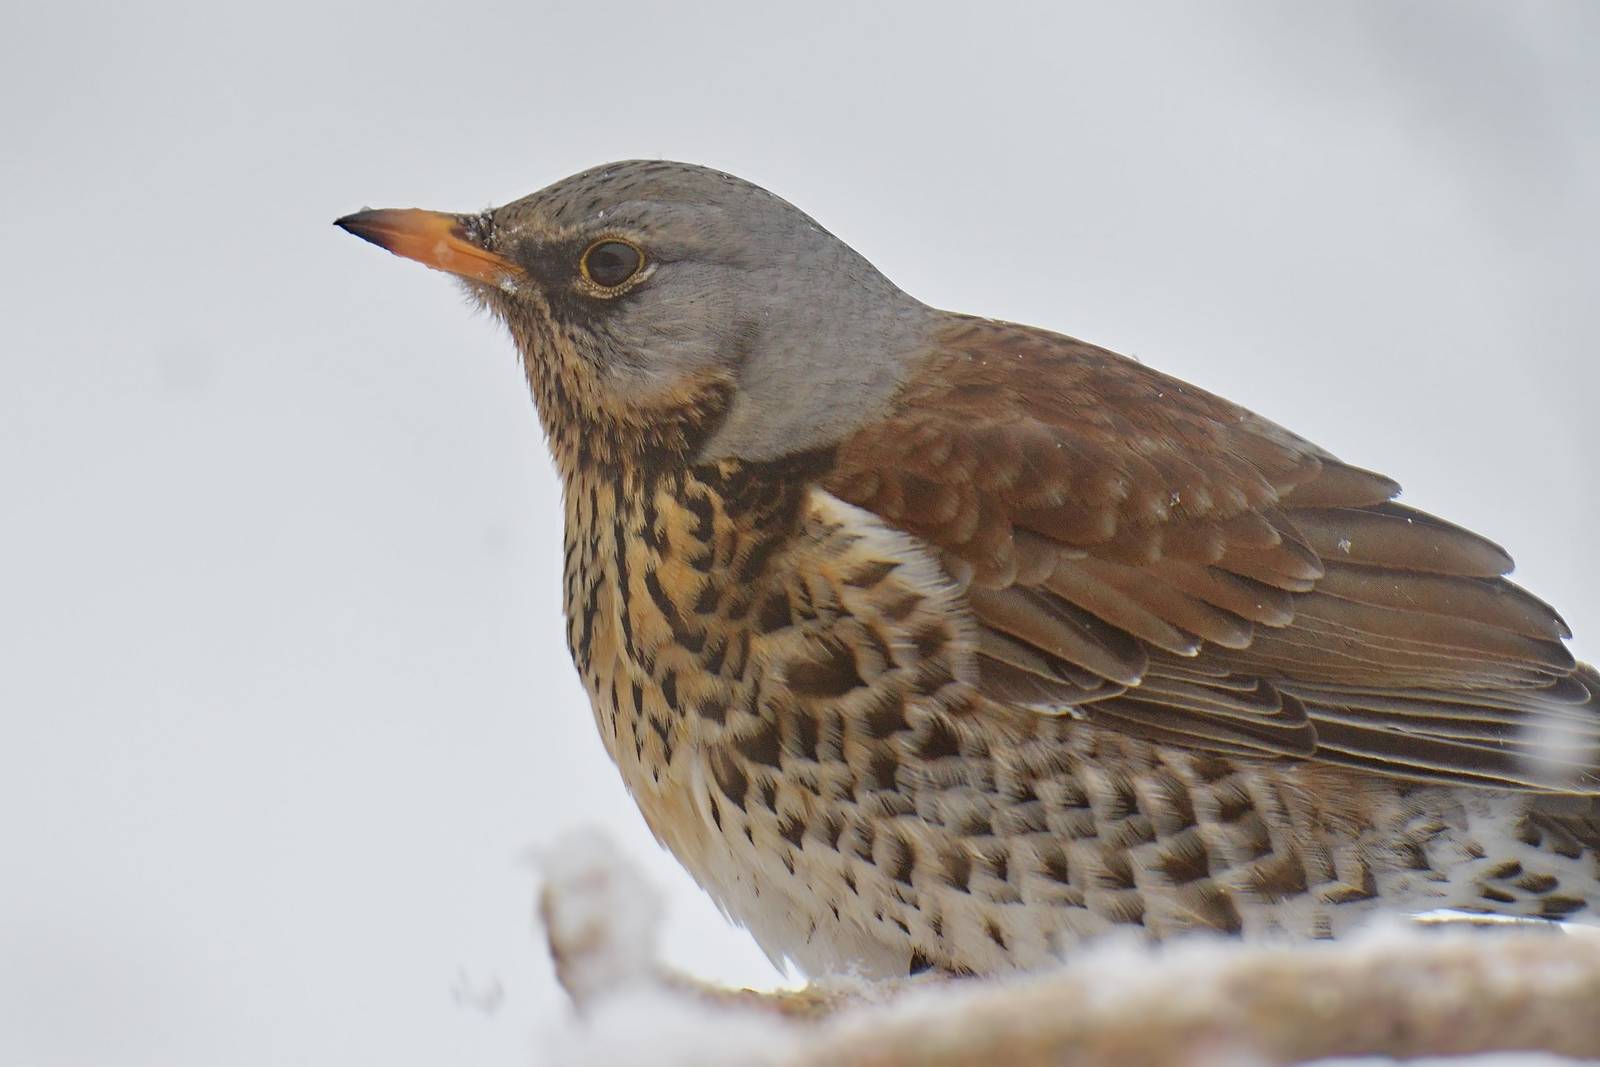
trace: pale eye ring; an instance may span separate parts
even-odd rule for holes
[[[612,237],[596,241],[585,250],[580,260],[580,270],[585,280],[602,289],[615,289],[624,285],[639,273],[645,262],[643,252],[630,242]]]

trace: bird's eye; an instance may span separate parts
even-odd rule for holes
[[[599,287],[608,289],[617,288],[635,276],[644,265],[644,257],[640,249],[630,243],[614,239],[605,239],[592,244],[584,253],[580,262],[580,268],[585,278]]]

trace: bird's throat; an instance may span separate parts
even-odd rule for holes
[[[821,459],[813,456],[779,464],[747,465],[729,461],[702,468],[653,462],[578,462],[566,482],[564,595],[569,648],[592,701],[602,739],[636,792],[668,775],[686,744],[715,741],[731,711],[751,700],[750,641],[781,620],[765,618],[771,574],[793,535],[802,501]]]

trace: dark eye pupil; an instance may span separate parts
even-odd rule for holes
[[[589,278],[598,285],[609,288],[621,285],[634,275],[641,266],[642,260],[639,250],[624,242],[608,241],[595,245],[586,253],[585,266]]]

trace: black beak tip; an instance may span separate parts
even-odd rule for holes
[[[369,223],[370,211],[363,211],[343,216],[335,220],[333,225],[357,237],[372,243],[381,244],[374,229]]]

